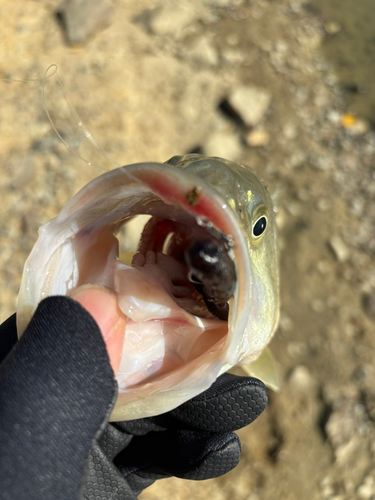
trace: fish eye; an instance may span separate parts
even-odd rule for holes
[[[253,231],[252,229],[253,235],[253,236],[257,238],[263,234],[266,228],[267,224],[267,218],[263,215],[257,220],[253,226]]]

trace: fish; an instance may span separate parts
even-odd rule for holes
[[[259,357],[276,330],[279,314],[279,272],[275,207],[264,183],[251,168],[220,158],[194,154],[173,157],[165,163],[138,163],[114,169],[92,180],[69,201],[56,217],[39,228],[39,237],[25,263],[17,305],[17,329],[19,337],[23,334],[40,301],[48,296],[67,295],[73,298],[88,287],[109,292],[116,303],[122,319],[115,356],[118,397],[109,421],[120,421],[153,416],[166,412],[208,389],[217,378],[232,367],[251,363]],[[140,214],[150,216],[141,233],[137,250],[131,258],[120,258],[118,236],[122,228]]]

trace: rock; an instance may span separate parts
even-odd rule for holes
[[[301,203],[297,202],[299,201],[290,200],[287,205],[286,208],[290,215],[294,216],[292,217],[297,217],[301,215],[302,213],[302,208]]]
[[[304,365],[299,365],[294,368],[289,378],[289,384],[295,389],[299,391],[305,391],[312,387],[314,381],[308,369]]]
[[[330,110],[327,114],[327,119],[334,125],[339,125],[341,121],[341,115],[339,111],[335,110]]]
[[[283,133],[286,139],[290,140],[294,140],[297,137],[298,133],[297,127],[293,124],[292,123],[288,123],[283,126]]]
[[[186,28],[195,21],[197,17],[197,13],[193,5],[186,3],[181,3],[173,6],[167,6],[153,10],[149,22],[149,28],[153,34],[160,35],[172,35],[177,34]]]
[[[61,20],[68,44],[77,45],[85,44],[89,38],[110,25],[113,19],[114,9],[113,5],[107,0],[65,0],[58,8],[56,13]]]
[[[353,126],[348,129],[348,131],[351,135],[356,136],[364,134],[369,131],[370,127],[368,123],[364,120],[361,119],[357,119]]]
[[[346,129],[349,134],[354,136],[361,135],[365,133],[369,130],[369,125],[366,121],[361,119],[350,113],[346,113],[341,116],[341,125]]]
[[[289,332],[293,330],[294,325],[292,320],[286,313],[282,312],[280,315],[280,329],[284,332]]]
[[[325,426],[325,430],[332,446],[336,450],[343,446],[348,444],[355,436],[357,432],[356,424],[355,407],[354,402],[348,401],[339,409],[331,414]]]
[[[324,28],[327,34],[330,35],[334,35],[340,32],[341,31],[341,27],[340,24],[335,21],[331,21],[325,24],[324,23]]]
[[[350,253],[348,248],[339,236],[333,236],[329,241],[329,245],[334,254],[336,258],[340,263],[344,263],[345,262],[349,259]]]
[[[251,147],[262,147],[266,146],[269,142],[270,141],[270,137],[268,131],[264,128],[258,128],[249,132],[247,136],[246,137],[246,144]]]
[[[207,37],[201,37],[193,47],[193,48],[189,50],[188,55],[194,62],[200,66],[216,66],[218,63],[218,54],[215,48]]]
[[[369,476],[366,476],[363,482],[358,486],[357,491],[357,492],[359,499],[364,500],[368,500],[372,499],[375,495],[375,477],[371,475],[367,475]]]
[[[366,201],[364,197],[357,197],[353,199],[351,199],[349,204],[349,208],[351,212],[352,213],[358,217],[361,217],[364,211],[366,203]]]
[[[220,130],[212,133],[204,147],[204,154],[211,156],[215,156],[228,159],[228,160],[235,161],[241,156],[242,150],[241,145],[239,139],[237,135],[226,130]]]
[[[222,56],[228,65],[229,64],[241,64],[243,63],[245,58],[243,53],[236,48],[226,48],[222,50]]]
[[[239,87],[233,92],[231,94],[228,99],[228,103],[241,118],[246,125],[252,127],[256,126],[264,117],[271,103],[271,95],[266,89],[255,87]]]
[[[323,198],[320,198],[317,203],[317,207],[320,212],[325,212],[329,210],[330,208],[330,203],[327,199]]]

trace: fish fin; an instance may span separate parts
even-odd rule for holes
[[[266,347],[255,361],[239,367],[246,373],[246,375],[260,379],[267,387],[275,391],[279,391],[280,387],[280,380],[278,367],[272,352],[269,347]]]

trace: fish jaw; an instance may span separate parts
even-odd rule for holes
[[[248,312],[251,299],[252,268],[246,238],[235,213],[218,192],[203,180],[172,167],[158,164],[137,164],[111,171],[89,183],[66,205],[57,217],[39,229],[39,239],[26,262],[22,280],[17,310],[18,334],[22,335],[40,300],[51,295],[71,295],[88,284],[109,289],[117,296],[117,304],[125,316],[123,337],[112,352],[111,342],[105,338],[112,365],[116,371],[120,390],[111,420],[126,420],[154,415],[168,411],[208,388],[220,373],[241,362],[245,357],[258,352],[261,341],[257,341],[254,349],[248,327]],[[126,270],[118,260],[118,244],[115,234],[121,226],[137,214],[149,214],[155,217],[164,217],[167,210],[169,220],[183,224],[209,228],[210,234],[226,238],[236,268],[237,282],[233,297],[229,300],[230,310],[228,323],[216,320],[211,325],[168,302],[169,294],[158,294],[160,307],[169,308],[169,312],[163,311],[164,317],[149,317],[140,322],[131,318],[120,296],[124,295],[133,298],[132,292],[122,292],[120,274],[135,272],[134,267]],[[136,340],[142,338],[145,355],[140,371],[145,370],[144,376],[139,377]],[[172,335],[181,331],[181,337],[193,339],[188,347],[180,346]],[[142,282],[138,294],[138,300],[146,297]],[[115,351],[122,341],[121,360]],[[180,353],[190,352],[185,358]],[[172,339],[166,347],[166,339]],[[271,333],[267,332],[265,343]]]

